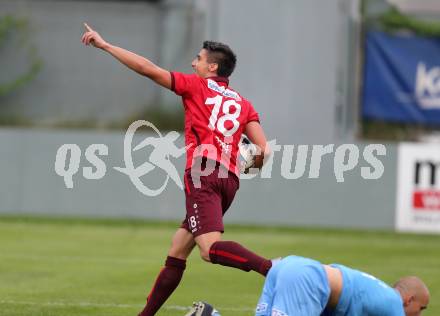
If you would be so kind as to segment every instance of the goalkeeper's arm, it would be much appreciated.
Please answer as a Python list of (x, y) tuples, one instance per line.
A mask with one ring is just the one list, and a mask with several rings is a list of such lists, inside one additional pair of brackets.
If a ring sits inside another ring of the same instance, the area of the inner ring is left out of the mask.
[(107, 43), (99, 34), (86, 24), (84, 24), (86, 30), (82, 38), (82, 42), (86, 45), (92, 45), (97, 48), (99, 48), (109, 53), (123, 64), (138, 73), (149, 78), (165, 88), (171, 89), (171, 76), (170, 72), (156, 65), (146, 58), (138, 55), (125, 49)]

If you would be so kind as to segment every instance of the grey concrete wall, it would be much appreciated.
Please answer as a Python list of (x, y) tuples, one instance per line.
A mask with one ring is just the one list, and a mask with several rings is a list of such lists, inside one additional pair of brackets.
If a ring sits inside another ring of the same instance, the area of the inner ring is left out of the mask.
[[(124, 132), (92, 132), (61, 130), (42, 130), (0, 129), (0, 214), (41, 214), (79, 216), (157, 219), (182, 219), (185, 213), (184, 204), (184, 194), (173, 182), (169, 182), (165, 191), (157, 197), (144, 196), (136, 189), (127, 176), (114, 170), (113, 167), (123, 167), (123, 146)], [(345, 182), (338, 183), (333, 173), (334, 155), (323, 156), (319, 179), (308, 179), (306, 175), (296, 180), (285, 180), (280, 174), (281, 154), (276, 152), (272, 179), (262, 179), (242, 180), (240, 189), (234, 202), (226, 217), (226, 222), (249, 224), (309, 226), (373, 228), (393, 229), (394, 223), (397, 153), (395, 145), (387, 144), (387, 156), (379, 158), (384, 163), (385, 172), (379, 180), (364, 180), (360, 174), (360, 167), (367, 166), (361, 157), (358, 167), (345, 174)], [(73, 177), (74, 187), (70, 189), (66, 188), (63, 178), (57, 175), (54, 168), (56, 152), (60, 146), (67, 143), (78, 144), (82, 151), (82, 158), (79, 172)], [(83, 156), (87, 146), (96, 143), (107, 144), (110, 153), (101, 159), (108, 165), (106, 174), (101, 180), (87, 180), (82, 175), (82, 167), (91, 166)], [(157, 187), (165, 180), (165, 174), (159, 170), (154, 170), (143, 178), (146, 185)], [(137, 165), (147, 160), (147, 151), (135, 156)], [(182, 177), (184, 158), (173, 160)], [(138, 134), (133, 144), (135, 144), (150, 134)], [(359, 144), (361, 151), (365, 144)]]

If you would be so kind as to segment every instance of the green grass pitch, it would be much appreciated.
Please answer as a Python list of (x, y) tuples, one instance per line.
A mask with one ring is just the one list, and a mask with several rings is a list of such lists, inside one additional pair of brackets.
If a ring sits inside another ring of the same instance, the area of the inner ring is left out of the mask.
[[(0, 315), (29, 316), (96, 315), (135, 315), (142, 307), (149, 290), (165, 258), (169, 244), (177, 223), (169, 224), (122, 221), (100, 221), (13, 218), (1, 217), (0, 222)], [(431, 291), (431, 303), (424, 315), (440, 315), (440, 305), (436, 299), (440, 294), (440, 236), (400, 234), (382, 232), (246, 227), (228, 226), (223, 239), (237, 241), (264, 256), (273, 257), (295, 254), (315, 258), (325, 263), (338, 262), (370, 273), (389, 283), (394, 282), (399, 276), (417, 274), (426, 281)], [(203, 262), (196, 249), (189, 260), (187, 269), (180, 286), (157, 315), (184, 316), (186, 307), (196, 300), (205, 300), (217, 307), (223, 315), (252, 315), (264, 279), (256, 273), (247, 273)]]

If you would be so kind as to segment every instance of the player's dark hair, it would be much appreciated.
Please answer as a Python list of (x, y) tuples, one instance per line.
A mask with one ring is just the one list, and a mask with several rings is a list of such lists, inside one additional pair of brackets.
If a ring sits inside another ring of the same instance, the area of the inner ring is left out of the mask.
[(203, 49), (206, 49), (208, 53), (208, 63), (218, 63), (217, 75), (223, 77), (229, 77), (235, 69), (236, 61), (236, 56), (229, 46), (225, 44), (219, 42), (211, 41), (203, 41)]

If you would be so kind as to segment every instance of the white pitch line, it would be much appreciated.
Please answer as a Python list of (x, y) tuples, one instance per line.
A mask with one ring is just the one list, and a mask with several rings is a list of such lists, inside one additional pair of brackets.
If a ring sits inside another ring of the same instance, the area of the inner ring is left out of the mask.
[(47, 306), (49, 306), (79, 307), (106, 307), (125, 308), (140, 307), (143, 305), (129, 304), (109, 304), (101, 303), (79, 302), (74, 302), (70, 303), (66, 302), (38, 302), (26, 301), (6, 300), (0, 300), (0, 304), (23, 305)]
[(72, 256), (54, 255), (49, 258), (49, 255), (31, 255), (13, 254), (1, 253), (0, 258), (11, 259), (19, 259), (37, 261), (48, 261), (52, 262), (65, 261), (82, 261), (93, 262), (116, 263), (130, 263), (134, 264), (150, 262), (161, 264), (163, 261), (147, 258), (132, 258), (110, 257), (103, 257), (81, 256)]
[[(98, 307), (107, 308), (141, 308), (144, 306), (140, 304), (116, 304), (102, 303), (80, 302), (71, 302), (73, 303), (65, 302), (37, 302), (27, 301), (5, 300), (0, 300), (0, 304), (23, 305), (44, 306), (75, 307), (87, 307), (100, 308)], [(227, 311), (250, 312), (255, 310), (254, 308), (244, 307), (218, 307), (214, 307), (220, 311)], [(185, 311), (190, 309), (190, 306), (167, 305), (162, 308), (168, 310), (178, 310)]]

